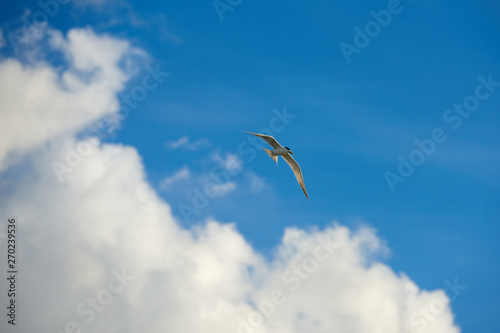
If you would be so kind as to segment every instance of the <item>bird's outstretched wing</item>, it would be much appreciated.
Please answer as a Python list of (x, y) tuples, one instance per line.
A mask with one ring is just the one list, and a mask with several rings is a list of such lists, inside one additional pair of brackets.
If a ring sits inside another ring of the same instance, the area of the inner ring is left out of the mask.
[(291, 168), (292, 169), (297, 180), (307, 198), (309, 199), (305, 186), (302, 174), (300, 167), (290, 154), (284, 154), (282, 156), (286, 162)]
[(274, 137), (267, 135), (252, 133), (253, 132), (241, 131), (247, 133), (248, 133), (261, 138), (264, 140), (275, 149), (280, 148), (281, 146)]

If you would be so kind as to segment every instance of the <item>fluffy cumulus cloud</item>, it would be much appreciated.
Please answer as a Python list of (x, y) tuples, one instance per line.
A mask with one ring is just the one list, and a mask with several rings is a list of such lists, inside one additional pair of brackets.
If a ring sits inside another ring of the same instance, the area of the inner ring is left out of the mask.
[[(248, 243), (233, 224), (224, 224), (211, 219), (202, 225), (185, 229), (174, 219), (169, 205), (161, 199), (148, 183), (139, 154), (133, 147), (100, 143), (96, 138), (86, 149), (79, 164), (66, 174), (63, 182), (58, 182), (51, 162), (66, 160), (69, 147), (77, 147), (79, 143), (74, 134), (83, 126), (105, 114), (105, 105), (122, 86), (128, 77), (118, 69), (118, 62), (129, 47), (127, 43), (107, 37), (97, 36), (88, 30), (72, 31), (67, 39), (54, 40), (64, 50), (95, 50), (93, 55), (74, 54), (71, 61), (80, 69), (97, 68), (99, 74), (84, 82), (71, 71), (61, 74), (49, 66), (27, 67), (13, 60), (2, 61), (0, 69), (3, 83), (13, 80), (23, 84), (11, 84), (1, 103), (9, 107), (6, 116), (11, 127), (24, 130), (22, 124), (34, 132), (33, 137), (22, 142), (13, 139), (12, 131), (2, 139), (3, 156), (13, 150), (28, 157), (0, 173), (0, 211), (15, 216), (18, 222), (19, 285), (17, 330), (28, 332), (208, 332), (264, 332), (283, 333), (306, 332), (373, 332), (396, 333), (406, 332), (451, 333), (460, 332), (454, 324), (448, 298), (440, 291), (423, 291), (405, 275), (396, 273), (378, 259), (388, 250), (372, 229), (362, 228), (354, 232), (336, 223), (323, 230), (286, 229), (272, 259), (266, 259)], [(1, 320), (0, 331), (7, 332), (11, 329), (6, 320)], [(105, 37), (114, 47), (98, 47)], [(7, 280), (0, 279), (0, 290), (6, 290)], [(86, 105), (84, 96), (96, 98)], [(7, 181), (6, 176), (15, 174), (15, 181)]]
[(23, 63), (14, 59), (7, 59), (0, 61), (0, 110), (2, 118), (0, 125), (0, 171), (8, 164), (7, 158), (25, 153), (59, 136), (72, 134), (94, 121), (115, 111), (117, 103), (116, 93), (122, 89), (133, 71), (120, 65), (128, 58), (141, 52), (133, 48), (128, 42), (105, 36), (99, 36), (89, 29), (76, 29), (70, 31), (66, 38), (58, 31), (50, 32), (49, 42), (50, 50), (62, 53), (66, 58), (70, 66), (63, 70), (55, 68), (44, 62)]

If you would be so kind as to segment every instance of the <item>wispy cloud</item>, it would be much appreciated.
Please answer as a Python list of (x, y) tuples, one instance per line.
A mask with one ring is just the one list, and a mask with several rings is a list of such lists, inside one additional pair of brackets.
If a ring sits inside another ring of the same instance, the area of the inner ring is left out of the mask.
[(99, 14), (103, 18), (97, 26), (100, 30), (106, 30), (113, 27), (122, 26), (127, 26), (127, 28), (134, 28), (149, 33), (161, 42), (168, 42), (171, 44), (178, 44), (183, 42), (182, 38), (175, 34), (170, 27), (168, 18), (162, 13), (152, 13), (144, 14), (137, 11), (132, 3), (126, 0), (74, 0), (74, 4), (81, 10), (85, 10), (92, 9), (93, 12)]
[(130, 5), (127, 1), (121, 0), (73, 0), (76, 5), (84, 8), (89, 7), (93, 7), (96, 9), (100, 9), (104, 6), (107, 5), (120, 6)]
[(267, 185), (268, 186), (265, 182), (263, 178), (252, 172), (251, 172), (247, 174), (247, 176), (249, 183), (249, 189), (251, 193), (257, 193), (264, 189)]
[(184, 136), (176, 140), (167, 142), (165, 145), (167, 148), (176, 150), (177, 149), (181, 149), (193, 151), (196, 151), (202, 148), (212, 146), (210, 142), (206, 139), (204, 138), (191, 142), (188, 136)]
[(225, 153), (223, 157), (220, 152), (216, 152), (211, 155), (211, 159), (216, 162), (217, 162), (220, 167), (226, 169), (236, 171), (238, 171), (242, 169), (243, 163), (241, 159), (238, 155), (230, 153)]
[(4, 33), (3, 29), (0, 26), (0, 49), (4, 47), (6, 44)]
[(158, 32), (158, 36), (161, 41), (165, 41), (169, 42), (173, 44), (177, 44), (183, 42), (182, 38), (177, 35), (170, 29), (167, 17), (161, 13), (156, 15), (149, 19), (144, 19), (146, 27), (150, 27), (154, 29)]
[(217, 186), (218, 190), (219, 191), (221, 196), (225, 195), (236, 189), (237, 185), (233, 182), (225, 182), (227, 183), (219, 184), (214, 185)]
[(455, 170), (474, 178), (486, 180), (489, 182), (498, 182), (500, 179), (499, 166), (500, 168), (500, 151), (481, 145), (464, 142), (460, 142), (452, 147), (444, 147), (436, 157), (435, 162), (443, 168)]
[(159, 186), (160, 190), (164, 190), (168, 189), (171, 185), (181, 180), (185, 180), (189, 179), (191, 174), (189, 168), (186, 166), (175, 172), (172, 176), (164, 178), (160, 183)]

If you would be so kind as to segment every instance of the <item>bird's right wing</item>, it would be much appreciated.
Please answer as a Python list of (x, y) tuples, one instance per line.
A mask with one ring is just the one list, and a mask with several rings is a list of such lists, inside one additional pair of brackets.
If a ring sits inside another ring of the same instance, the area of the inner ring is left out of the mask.
[(242, 131), (243, 132), (251, 134), (260, 138), (264, 140), (275, 149), (280, 148), (281, 146), (274, 137), (268, 135), (258, 134), (250, 132)]
[(292, 169), (297, 180), (307, 198), (309, 199), (305, 186), (302, 174), (300, 167), (290, 154), (284, 154), (282, 156), (287, 163), (291, 168)]

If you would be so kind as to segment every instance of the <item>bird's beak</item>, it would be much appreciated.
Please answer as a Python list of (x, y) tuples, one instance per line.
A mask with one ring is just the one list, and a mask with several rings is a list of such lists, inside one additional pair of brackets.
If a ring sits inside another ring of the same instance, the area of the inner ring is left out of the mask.
[(290, 151), (288, 152), (292, 155), (295, 155)]

